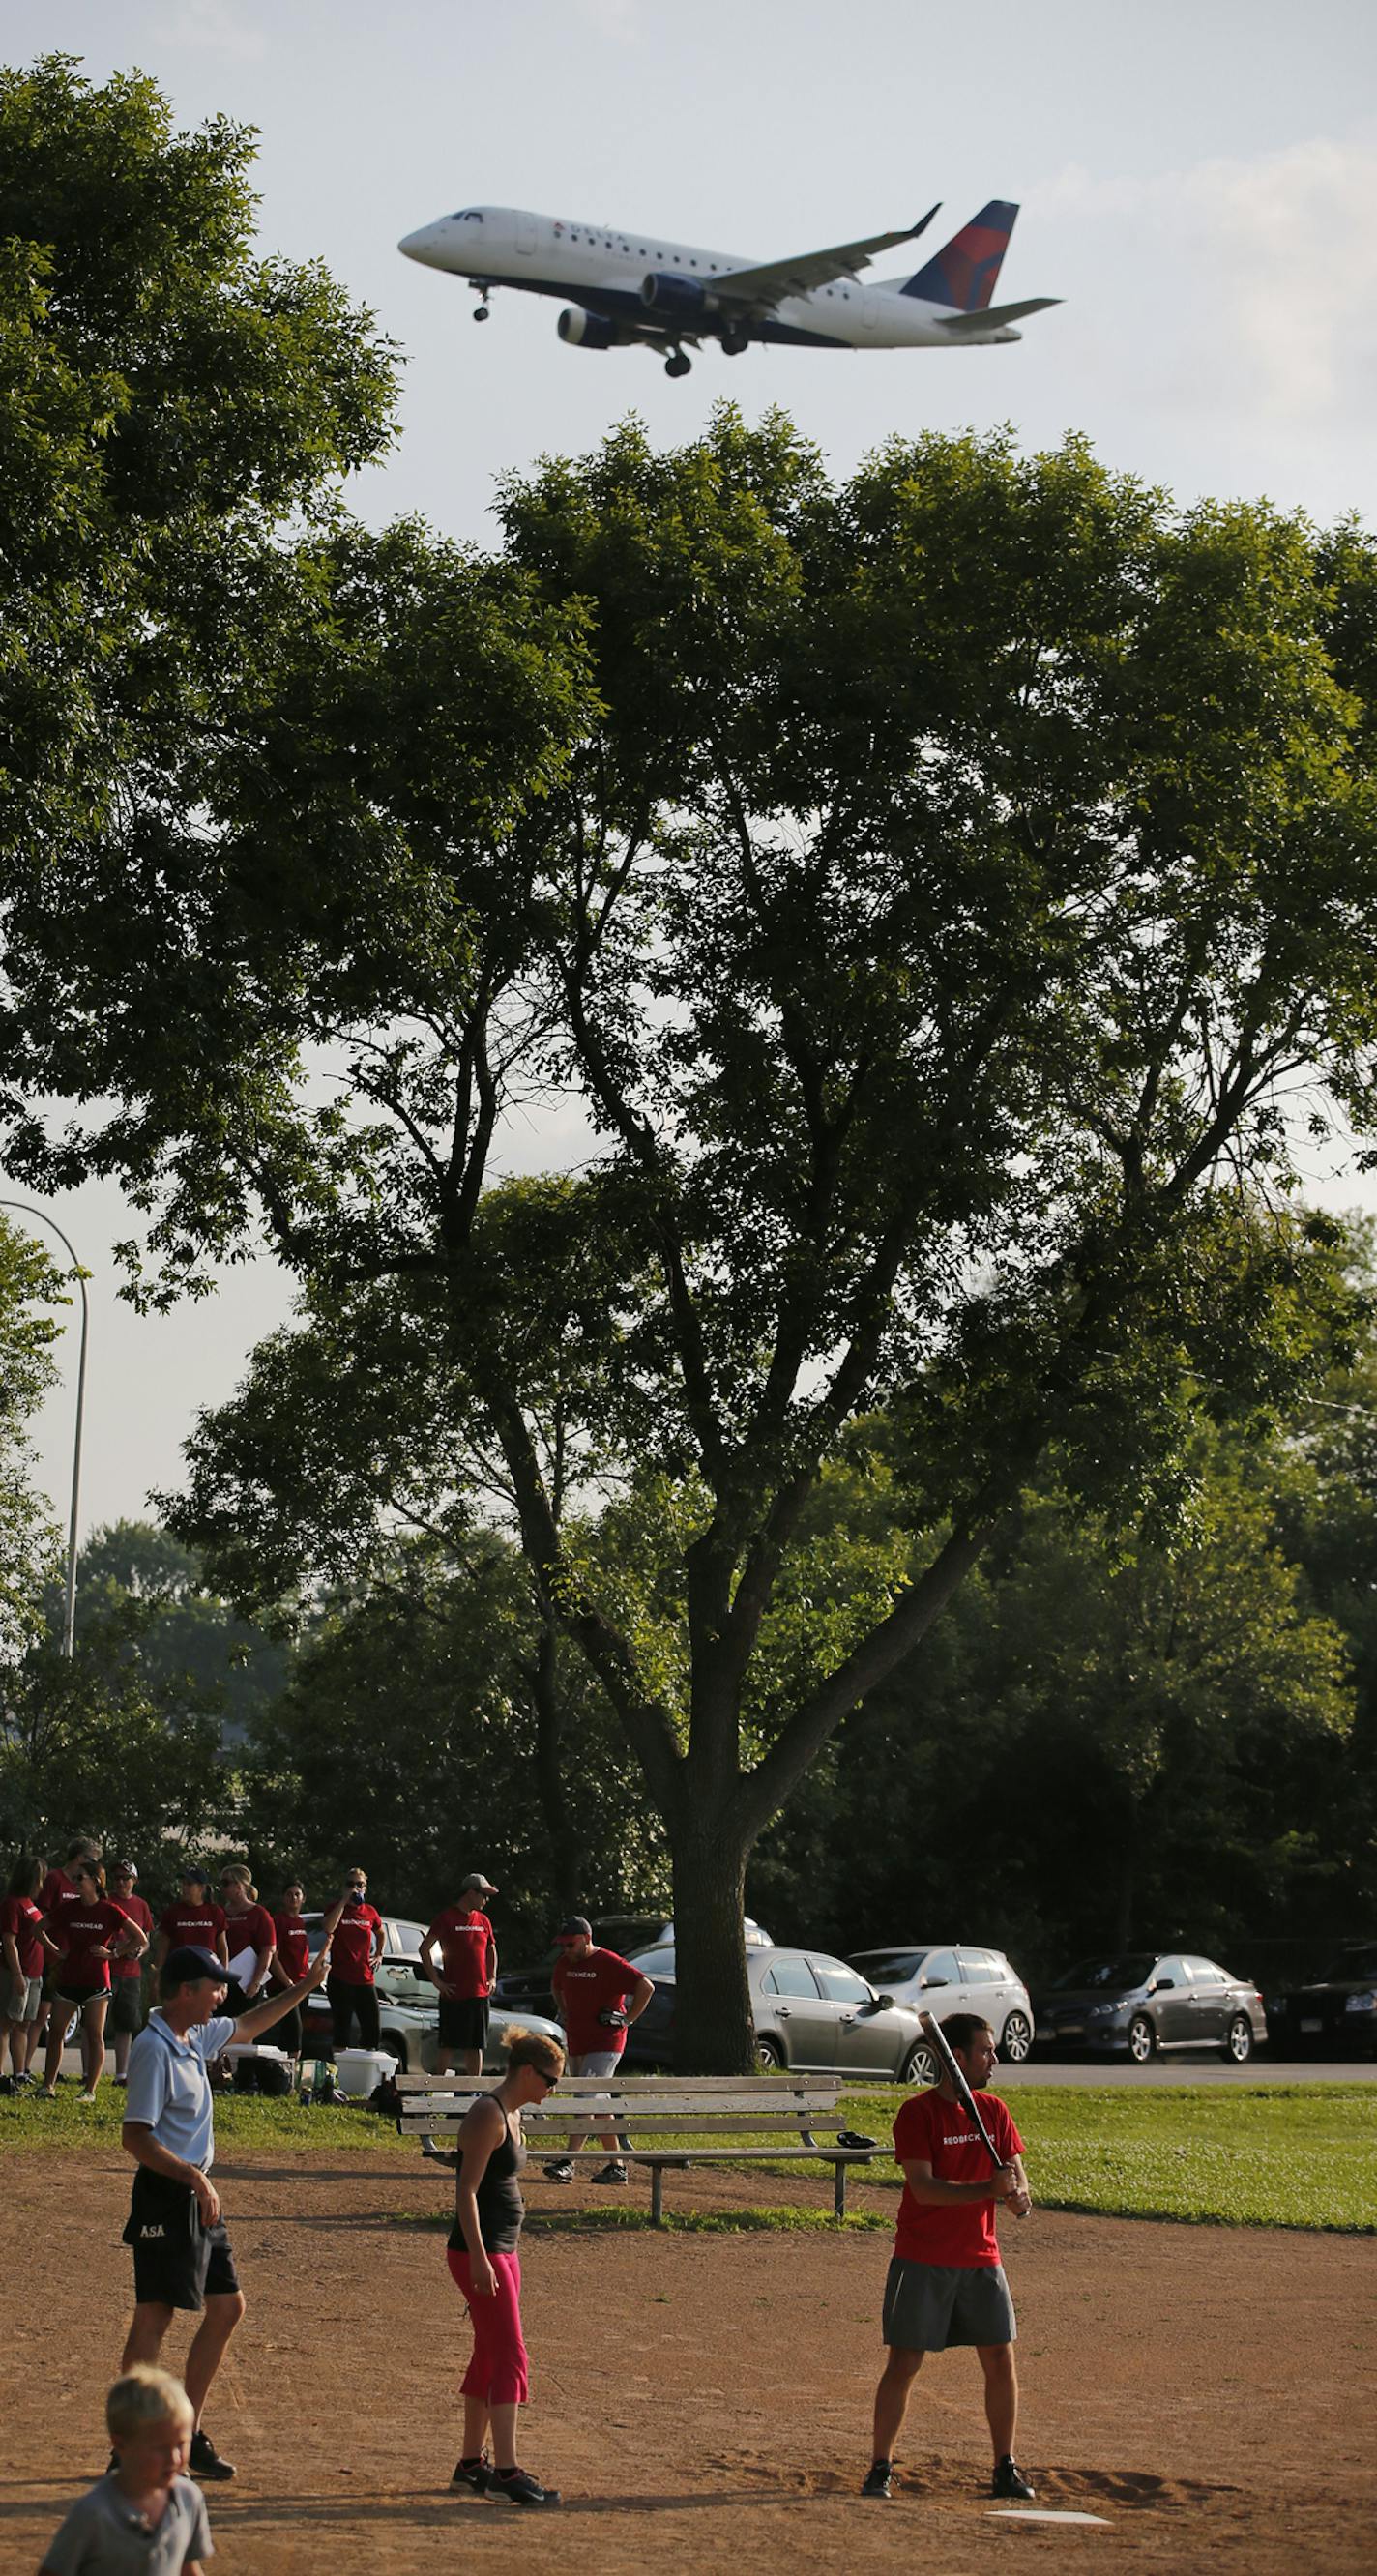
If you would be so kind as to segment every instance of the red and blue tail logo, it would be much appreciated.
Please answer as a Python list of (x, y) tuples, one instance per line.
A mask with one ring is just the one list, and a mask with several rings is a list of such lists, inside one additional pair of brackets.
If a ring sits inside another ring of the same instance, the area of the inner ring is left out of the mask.
[(915, 274), (904, 283), (902, 293), (963, 313), (982, 312), (989, 306), (1018, 211), (1017, 203), (991, 201)]

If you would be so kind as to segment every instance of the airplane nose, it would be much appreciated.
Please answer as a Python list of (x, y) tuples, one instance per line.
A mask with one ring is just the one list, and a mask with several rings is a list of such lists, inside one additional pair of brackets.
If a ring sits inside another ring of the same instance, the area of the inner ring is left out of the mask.
[(446, 228), (442, 223), (434, 222), (419, 229), (402, 238), (398, 245), (399, 251), (404, 255), (423, 264), (442, 267), (441, 249)]

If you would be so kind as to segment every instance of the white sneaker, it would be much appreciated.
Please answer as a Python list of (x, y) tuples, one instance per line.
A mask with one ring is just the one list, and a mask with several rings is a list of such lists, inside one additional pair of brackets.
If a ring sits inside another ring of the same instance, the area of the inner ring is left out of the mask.
[(84, 2089), (79, 2093), (77, 2098), (80, 2105), (94, 2106), (97, 2097), (95, 2091), (91, 2089)]

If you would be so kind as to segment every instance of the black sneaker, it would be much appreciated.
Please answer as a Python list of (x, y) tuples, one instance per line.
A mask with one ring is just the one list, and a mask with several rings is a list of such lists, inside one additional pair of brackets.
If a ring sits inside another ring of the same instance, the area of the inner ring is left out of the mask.
[(561, 2159), (546, 2163), (543, 2169), (545, 2178), (557, 2184), (572, 2184), (575, 2178), (575, 2170), (572, 2162), (567, 2159)]
[(542, 2486), (535, 2477), (518, 2467), (509, 2472), (495, 2470), (488, 2481), (488, 2493), (504, 2497), (514, 2504), (538, 2507), (557, 2507), (563, 2502), (560, 2491)]
[(886, 2459), (876, 2459), (864, 2481), (861, 2492), (863, 2498), (891, 2500), (892, 2463)]
[(619, 2159), (613, 2159), (591, 2176), (593, 2183), (608, 2185), (625, 2185), (628, 2180), (628, 2170), (625, 2162)]
[(1019, 2468), (1012, 2455), (1007, 2455), (995, 2464), (991, 2493), (994, 2498), (1005, 2501), (1033, 2501), (1036, 2490)]
[(452, 2488), (466, 2489), (477, 2494), (485, 2494), (488, 2490), (493, 2474), (490, 2461), (483, 2455), (475, 2457), (461, 2457), (455, 2467), (450, 2483)]
[(219, 2482), (231, 2479), (236, 2475), (235, 2467), (220, 2456), (205, 2431), (199, 2428), (192, 2434), (188, 2464), (191, 2475), (203, 2481)]

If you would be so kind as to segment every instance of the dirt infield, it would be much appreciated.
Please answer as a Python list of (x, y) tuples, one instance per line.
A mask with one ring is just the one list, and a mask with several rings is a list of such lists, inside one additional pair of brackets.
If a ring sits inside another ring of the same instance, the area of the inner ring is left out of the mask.
[[(731, 2559), (735, 2576), (807, 2562), (811, 2576), (920, 2564), (950, 2576), (986, 2576), (992, 2559), (1055, 2569), (1109, 2557), (1137, 2570), (1328, 2571), (1369, 2561), (1377, 2528), (1377, 2475), (1367, 2395), (1377, 2377), (1377, 2241), (1041, 2215), (1004, 2233), (1021, 2322), (1022, 2450), (1044, 2504), (1102, 2515), (1107, 2529), (992, 2521), (975, 2357), (953, 2353), (925, 2366), (911, 2414), (903, 2493), (887, 2507), (859, 2502), (888, 2238), (865, 2234), (533, 2235), (525, 2255), (527, 2327), (536, 2375), (523, 2455), (568, 2498), (557, 2520), (448, 2494), (466, 2329), (438, 2235), (396, 2220), (440, 2205), (445, 2182), (402, 2149), (395, 2158), (223, 2161), (219, 2178), (251, 2309), (208, 2409), (208, 2427), (241, 2474), (209, 2498), (221, 2576), (331, 2576), (346, 2561), (381, 2576), (486, 2565), (665, 2576)], [(5, 2159), (0, 2249), (5, 2295), (0, 2571), (34, 2571), (67, 2502), (104, 2464), (99, 2418), (129, 2299), (128, 2257), (119, 2243), (129, 2168), (100, 2151), (88, 2162), (46, 2152)], [(674, 2175), (668, 2197), (677, 2209), (806, 2196), (808, 2186)], [(536, 2183), (531, 2213), (600, 2198), (591, 2187), (560, 2195)], [(893, 2193), (860, 2190), (856, 2202), (893, 2212)]]

